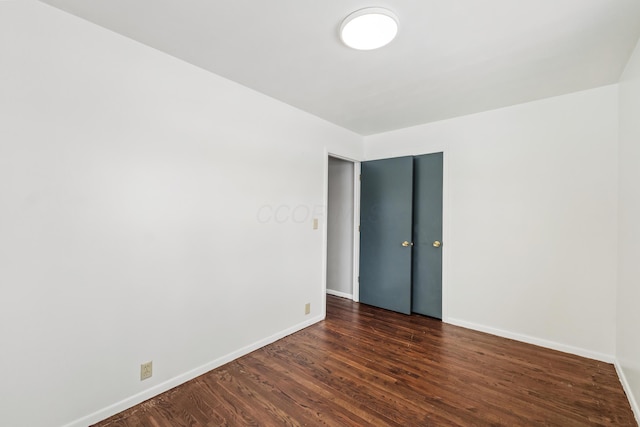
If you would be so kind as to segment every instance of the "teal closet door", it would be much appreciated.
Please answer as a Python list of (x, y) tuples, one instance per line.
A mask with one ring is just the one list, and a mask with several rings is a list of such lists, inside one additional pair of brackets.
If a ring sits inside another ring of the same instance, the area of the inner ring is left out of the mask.
[(360, 302), (371, 305), (407, 314), (411, 313), (412, 230), (413, 200), (413, 157), (397, 158), (363, 162), (361, 172), (360, 270)]
[(412, 311), (421, 314), (441, 319), (442, 315), (442, 212), (443, 204), (443, 153), (436, 153), (427, 155), (415, 156), (414, 164), (413, 240), (414, 244), (412, 265)]

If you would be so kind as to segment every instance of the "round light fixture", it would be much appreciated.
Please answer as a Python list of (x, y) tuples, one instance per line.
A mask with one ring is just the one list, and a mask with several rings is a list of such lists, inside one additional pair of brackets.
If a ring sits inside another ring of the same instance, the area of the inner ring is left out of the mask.
[(398, 18), (394, 13), (386, 9), (372, 7), (358, 10), (347, 16), (342, 23), (340, 33), (342, 41), (348, 46), (354, 49), (361, 50), (373, 50), (384, 46), (391, 42), (395, 37), (398, 31)]

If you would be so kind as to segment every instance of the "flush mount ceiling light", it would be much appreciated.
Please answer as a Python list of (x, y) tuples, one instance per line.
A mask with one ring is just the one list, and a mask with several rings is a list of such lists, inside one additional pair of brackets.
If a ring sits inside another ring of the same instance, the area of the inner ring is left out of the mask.
[(386, 9), (372, 7), (358, 10), (346, 17), (342, 23), (340, 31), (340, 35), (343, 42), (348, 46), (354, 49), (361, 50), (373, 50), (384, 46), (391, 42), (395, 37), (398, 31), (398, 18), (394, 13)]

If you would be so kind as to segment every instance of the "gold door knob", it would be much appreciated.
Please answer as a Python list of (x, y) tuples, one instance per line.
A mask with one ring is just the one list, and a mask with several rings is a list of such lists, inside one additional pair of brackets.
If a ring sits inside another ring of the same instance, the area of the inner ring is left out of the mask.
[(413, 246), (413, 243), (408, 241), (404, 241), (402, 244), (403, 247), (406, 247)]
[(436, 240), (436, 241), (433, 242), (433, 247), (438, 248), (441, 246), (441, 242)]

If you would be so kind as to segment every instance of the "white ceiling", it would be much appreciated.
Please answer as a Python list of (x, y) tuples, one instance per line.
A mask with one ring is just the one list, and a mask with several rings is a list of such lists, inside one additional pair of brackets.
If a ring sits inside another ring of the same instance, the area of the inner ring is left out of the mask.
[[(50, 4), (363, 135), (367, 135), (614, 83), (619, 77), (640, 35), (640, 0), (269, 0), (42, 0)], [(399, 16), (400, 28), (397, 38), (387, 46), (375, 51), (354, 51), (341, 44), (338, 33), (342, 19), (355, 10), (369, 6), (387, 7)]]

